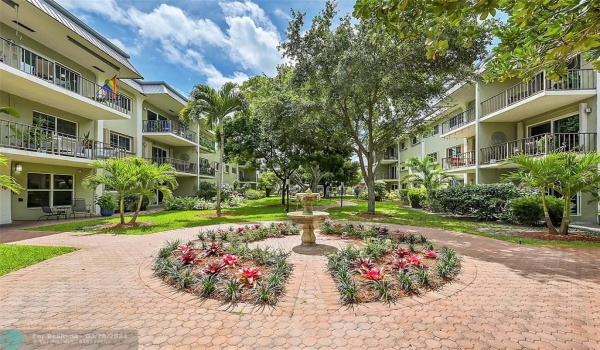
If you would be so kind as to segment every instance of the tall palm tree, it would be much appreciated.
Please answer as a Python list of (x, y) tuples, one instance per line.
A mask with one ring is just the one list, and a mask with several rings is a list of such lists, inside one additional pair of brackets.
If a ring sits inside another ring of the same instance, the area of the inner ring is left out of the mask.
[(178, 184), (175, 177), (176, 170), (171, 164), (165, 163), (160, 165), (139, 157), (135, 157), (128, 160), (133, 163), (138, 173), (137, 180), (137, 186), (132, 191), (140, 196), (135, 212), (129, 223), (131, 224), (135, 223), (143, 202), (144, 196), (152, 199), (156, 194), (157, 190), (162, 192), (164, 196), (168, 198), (172, 196), (172, 190), (178, 187)]
[(438, 163), (433, 160), (429, 155), (421, 159), (417, 157), (412, 157), (406, 160), (403, 164), (409, 168), (412, 173), (405, 176), (402, 180), (402, 182), (406, 182), (418, 186), (423, 186), (428, 194), (433, 190), (440, 188), (443, 184), (447, 183), (453, 179), (453, 177), (445, 172), (445, 170), (440, 167)]
[(190, 100), (186, 106), (180, 111), (180, 118), (186, 121), (192, 121), (200, 122), (203, 118), (208, 128), (214, 129), (215, 127), (220, 131), (219, 164), (219, 174), (217, 177), (217, 216), (221, 217), (221, 187), (223, 180), (223, 158), (225, 137), (223, 127), (225, 118), (238, 111), (245, 110), (245, 100), (238, 88), (237, 84), (230, 82), (226, 82), (221, 88), (217, 90), (206, 85), (196, 85), (190, 95)]
[(120, 223), (125, 225), (124, 211), (125, 213), (124, 200), (125, 196), (133, 193), (133, 191), (138, 185), (138, 171), (135, 165), (131, 160), (133, 158), (108, 158), (110, 159), (95, 160), (89, 165), (97, 170), (104, 170), (104, 172), (91, 174), (87, 176), (83, 179), (83, 185), (88, 188), (95, 190), (100, 184), (111, 188), (117, 192), (119, 201)]
[(16, 118), (20, 118), (20, 114), (16, 109), (9, 107), (0, 107), (0, 113), (5, 113), (10, 115)]
[[(581, 155), (571, 152), (550, 153), (544, 157), (539, 158), (523, 155), (512, 157), (509, 161), (525, 168), (506, 176), (507, 179), (520, 181), (531, 187), (536, 187), (542, 190), (542, 200), (547, 224), (551, 233), (568, 234), (571, 212), (571, 200), (578, 192), (591, 193), (600, 187), (600, 173), (598, 169), (600, 162), (600, 154), (592, 152)], [(549, 188), (562, 195), (564, 203), (563, 208), (563, 217), (558, 232), (550, 221), (545, 202), (545, 193)]]

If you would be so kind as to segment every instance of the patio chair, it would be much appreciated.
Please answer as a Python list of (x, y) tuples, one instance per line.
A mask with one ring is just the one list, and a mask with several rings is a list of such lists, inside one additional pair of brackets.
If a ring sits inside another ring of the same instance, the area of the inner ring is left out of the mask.
[(71, 207), (72, 210), (70, 216), (72, 216), (75, 218), (77, 214), (84, 214), (84, 217), (90, 216), (91, 218), (91, 209), (90, 211), (91, 206), (90, 205), (86, 205), (85, 200), (84, 198), (73, 198), (73, 203)]
[(51, 216), (56, 216), (56, 220), (60, 220), (58, 219), (62, 216), (64, 216), (66, 220), (67, 216), (66, 215), (66, 211), (62, 210), (55, 210), (55, 209), (48, 206), (44, 206), (40, 207), (42, 208), (43, 215), (39, 217), (37, 221), (38, 221), (45, 216), (47, 221)]

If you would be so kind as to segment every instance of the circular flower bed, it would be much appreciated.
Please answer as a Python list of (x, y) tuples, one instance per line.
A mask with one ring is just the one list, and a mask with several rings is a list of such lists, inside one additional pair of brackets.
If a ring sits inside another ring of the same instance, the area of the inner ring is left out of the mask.
[(270, 237), (280, 237), (299, 234), (299, 229), (296, 225), (276, 224), (266, 227), (259, 224), (237, 228), (230, 227), (226, 230), (215, 230), (202, 231), (198, 234), (197, 239), (184, 244), (180, 241), (167, 242), (157, 255), (154, 265), (155, 274), (168, 283), (181, 290), (198, 295), (199, 297), (217, 299), (227, 303), (235, 304), (241, 302), (263, 305), (275, 305), (278, 299), (283, 295), (285, 283), (291, 272), (292, 267), (289, 263), (290, 252), (257, 247), (251, 249), (245, 243)]
[(386, 227), (366, 227), (357, 225), (328, 222), (321, 226), (321, 234), (338, 234), (345, 236), (364, 239), (366, 243), (363, 248), (358, 249), (350, 245), (336, 253), (328, 256), (328, 269), (335, 280), (342, 304), (351, 305), (363, 302), (383, 301), (390, 304), (402, 297), (418, 294), (437, 289), (454, 278), (460, 271), (460, 258), (453, 249), (446, 247), (438, 249), (423, 235), (399, 231), (391, 231)]

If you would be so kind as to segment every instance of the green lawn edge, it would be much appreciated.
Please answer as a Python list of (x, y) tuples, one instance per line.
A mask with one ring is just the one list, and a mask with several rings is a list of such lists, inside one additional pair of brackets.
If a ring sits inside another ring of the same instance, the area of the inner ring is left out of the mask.
[(0, 244), (0, 276), (4, 275), (58, 256), (78, 250), (76, 248), (70, 247), (38, 246), (19, 245), (9, 244)]
[[(511, 225), (490, 222), (472, 221), (464, 219), (447, 217), (401, 206), (396, 202), (376, 202), (376, 213), (388, 216), (384, 218), (370, 219), (358, 217), (354, 214), (366, 212), (367, 204), (364, 200), (344, 198), (358, 205), (354, 206), (334, 207), (327, 209), (332, 220), (351, 221), (359, 221), (413, 226), (439, 229), (485, 237), (518, 244), (545, 246), (576, 247), (600, 247), (600, 243), (596, 242), (567, 241), (531, 239), (499, 234), (493, 234), (477, 231), (482, 227), (501, 228), (510, 227)], [(281, 204), (281, 197), (271, 197), (252, 201), (243, 207), (222, 210), (225, 215), (232, 215), (219, 218), (210, 218), (205, 215), (215, 214), (216, 210), (192, 211), (163, 211), (140, 216), (138, 222), (152, 222), (154, 226), (123, 229), (99, 230), (90, 234), (118, 234), (141, 235), (185, 228), (201, 227), (210, 225), (259, 222), (264, 221), (279, 221), (288, 220), (285, 210), (286, 206)], [(81, 231), (81, 228), (118, 222), (119, 218), (115, 215), (111, 218), (77, 222), (63, 223), (42, 227), (32, 228), (29, 230), (61, 232)], [(318, 205), (335, 204), (334, 198), (319, 200)], [(297, 209), (297, 203), (290, 203), (290, 212)]]

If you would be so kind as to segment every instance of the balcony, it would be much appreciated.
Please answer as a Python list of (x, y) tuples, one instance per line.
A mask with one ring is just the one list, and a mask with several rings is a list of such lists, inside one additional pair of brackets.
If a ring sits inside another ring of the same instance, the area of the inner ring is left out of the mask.
[(468, 130), (462, 128), (475, 122), (476, 117), (475, 108), (470, 108), (453, 116), (448, 120), (442, 123), (442, 132), (441, 130), (442, 137), (450, 136), (450, 134), (454, 137), (469, 137), (475, 135), (475, 127)]
[(392, 164), (397, 162), (398, 160), (398, 156), (394, 154), (385, 153), (383, 157), (381, 163), (384, 164)]
[(62, 165), (70, 165), (74, 162), (85, 163), (95, 159), (118, 158), (125, 157), (126, 151), (122, 149), (113, 147), (109, 144), (55, 131), (37, 126), (23, 124), (8, 120), (0, 120), (0, 143), (1, 153), (9, 155), (11, 159), (16, 160), (34, 162), (41, 164)]
[(183, 160), (165, 157), (159, 158), (145, 158), (159, 165), (166, 164), (171, 164), (175, 168), (177, 172), (183, 174), (196, 175), (197, 173), (196, 168), (196, 164)]
[(396, 180), (398, 179), (398, 175), (397, 172), (394, 172), (390, 173), (380, 173), (376, 174), (376, 180), (380, 180), (387, 181)]
[(200, 176), (209, 177), (215, 177), (215, 169), (212, 165), (211, 167), (209, 160), (204, 158), (200, 158), (199, 170), (198, 172)]
[(536, 115), (547, 112), (566, 105), (574, 103), (596, 94), (596, 72), (591, 69), (570, 70), (558, 81), (546, 79), (543, 71), (531, 80), (519, 83), (481, 103), (481, 121), (490, 121), (515, 122)]
[(242, 182), (258, 182), (257, 177), (255, 174), (252, 178), (251, 176), (239, 175), (238, 178), (239, 181)]
[(174, 146), (195, 146), (196, 144), (197, 136), (195, 132), (189, 129), (183, 124), (169, 120), (142, 120), (142, 126), (143, 136), (153, 140)]
[(527, 154), (533, 156), (542, 156), (554, 152), (571, 152), (584, 153), (592, 151), (596, 151), (597, 139), (596, 141), (597, 133), (547, 133), (492, 146), (481, 149), (481, 164), (495, 164), (505, 160), (514, 155), (521, 154)]
[(475, 166), (476, 162), (475, 157), (475, 151), (471, 151), (459, 154), (454, 157), (443, 158), (442, 163), (443, 169), (450, 171), (452, 170), (468, 168), (468, 167)]
[(201, 147), (206, 150), (211, 152), (215, 152), (215, 141), (211, 138), (206, 136), (200, 135), (198, 143), (199, 143), (200, 147)]
[(83, 77), (59, 62), (39, 55), (10, 41), (0, 37), (0, 70), (2, 70), (2, 85), (10, 88), (8, 92), (40, 103), (83, 116), (91, 120), (129, 119), (132, 112), (132, 99), (120, 93), (113, 94), (108, 92), (100, 85)]

